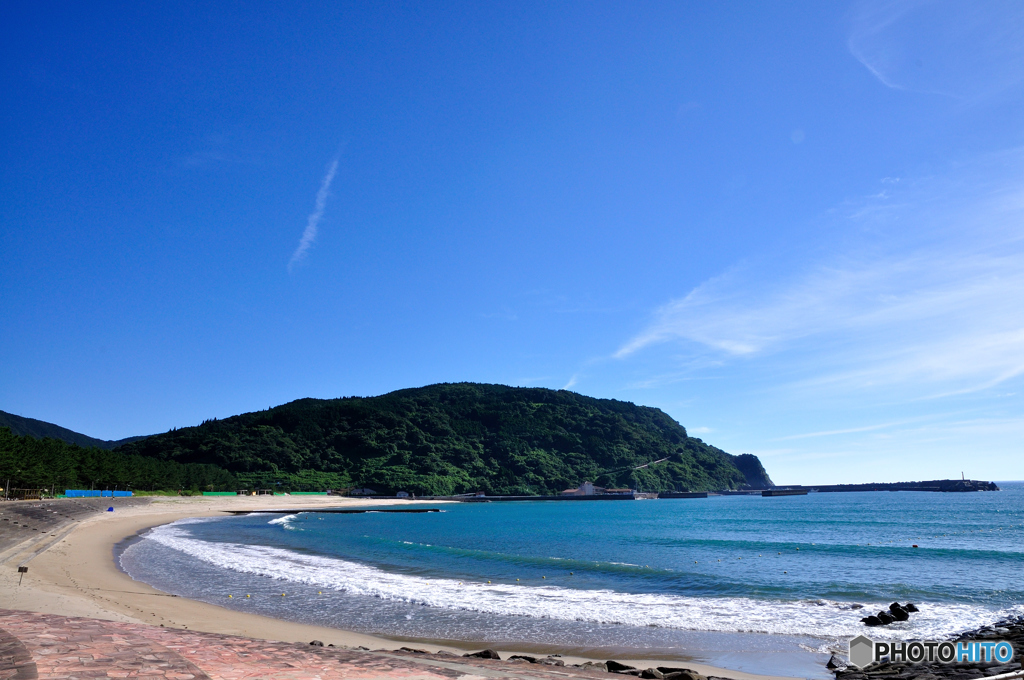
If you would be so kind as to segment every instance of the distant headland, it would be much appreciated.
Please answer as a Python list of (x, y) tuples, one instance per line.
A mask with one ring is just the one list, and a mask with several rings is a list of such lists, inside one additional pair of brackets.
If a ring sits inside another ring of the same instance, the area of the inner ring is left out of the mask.
[(962, 479), (946, 479), (940, 480), (887, 483), (849, 484), (816, 485), (812, 486), (803, 485), (785, 487), (787, 488), (821, 492), (853, 492), (876, 491), (913, 491), (958, 492), (995, 491), (1001, 490), (994, 482)]

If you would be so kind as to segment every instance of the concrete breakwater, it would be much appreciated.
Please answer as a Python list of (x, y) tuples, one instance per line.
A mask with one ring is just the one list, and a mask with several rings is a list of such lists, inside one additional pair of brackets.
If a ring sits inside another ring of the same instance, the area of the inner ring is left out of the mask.
[[(638, 492), (614, 494), (570, 495), (502, 495), (490, 496), (482, 495), (428, 496), (411, 497), (406, 500), (417, 501), (444, 500), (462, 502), (556, 501), (602, 501), (656, 499), (694, 499), (712, 496), (762, 496), (769, 497), (806, 495), (809, 491), (822, 493), (839, 492), (906, 491), (957, 492), (1000, 491), (999, 487), (992, 481), (946, 479), (940, 480), (882, 483), (818, 485), (781, 485), (768, 489), (722, 490), (713, 492), (695, 491), (668, 491), (644, 493)], [(395, 496), (368, 496), (367, 499), (393, 499)]]
[(709, 496), (708, 492), (660, 492), (657, 498), (666, 499), (682, 499), (705, 498)]
[(898, 491), (964, 492), (991, 491), (1000, 491), (999, 487), (993, 482), (986, 481), (945, 479), (941, 480), (885, 483), (820, 485), (815, 486), (797, 485), (786, 487), (792, 489), (800, 489), (824, 493), (829, 492)]
[(261, 514), (282, 514), (291, 515), (309, 512), (314, 512), (324, 514), (354, 514), (377, 513), (392, 513), (415, 514), (441, 512), (439, 508), (404, 508), (398, 509), (392, 508), (370, 509), (372, 508), (358, 509), (316, 508), (295, 508), (293, 509), (269, 509), (247, 510), (228, 510), (231, 514), (238, 515)]

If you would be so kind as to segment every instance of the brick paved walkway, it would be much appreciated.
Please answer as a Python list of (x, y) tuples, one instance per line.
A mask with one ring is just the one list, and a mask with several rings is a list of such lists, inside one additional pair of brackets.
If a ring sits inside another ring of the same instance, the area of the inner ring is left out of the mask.
[(374, 678), (397, 680), (483, 680), (487, 678), (515, 678), (519, 680), (547, 680), (623, 678), (599, 671), (560, 666), (557, 671), (533, 664), (400, 652), (367, 652), (269, 641), (143, 625), (0, 609), (0, 680), (114, 678), (136, 678), (180, 680), (246, 680), (256, 678), (278, 678), (284, 680), (360, 680)]

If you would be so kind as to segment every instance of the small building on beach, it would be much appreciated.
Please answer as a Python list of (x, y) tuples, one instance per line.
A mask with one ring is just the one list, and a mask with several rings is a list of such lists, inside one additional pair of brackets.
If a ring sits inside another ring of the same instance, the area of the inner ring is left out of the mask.
[(579, 487), (574, 489), (572, 488), (562, 491), (560, 495), (567, 496), (587, 496), (599, 494), (603, 494), (606, 490), (604, 488), (595, 486), (594, 484), (588, 481), (584, 481)]
[(354, 488), (349, 491), (349, 496), (372, 496), (379, 495), (377, 491), (369, 488)]

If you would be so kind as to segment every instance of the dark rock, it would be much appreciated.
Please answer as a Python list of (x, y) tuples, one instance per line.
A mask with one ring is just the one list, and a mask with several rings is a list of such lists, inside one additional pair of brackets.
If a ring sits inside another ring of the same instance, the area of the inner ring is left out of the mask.
[(459, 658), (459, 655), (446, 650), (439, 650), (436, 654), (436, 656), (440, 656), (451, 657)]
[(468, 653), (463, 655), (463, 657), (471, 658), (475, 658), (490, 659), (500, 660), (500, 655), (495, 651), (490, 649), (486, 649), (479, 652), (473, 653)]
[(646, 680), (663, 680), (664, 674), (660, 671), (655, 668), (649, 668), (641, 672), (640, 677)]
[(324, 647), (324, 642), (318, 640), (314, 640), (309, 643), (312, 646)]
[(623, 664), (613, 660), (609, 660), (605, 662), (608, 672), (619, 673), (638, 670), (634, 667)]
[(607, 672), (608, 670), (606, 663), (588, 661), (580, 665), (581, 668), (593, 669)]
[(890, 612), (893, 617), (898, 621), (905, 621), (909, 619), (909, 613), (902, 607), (896, 604), (890, 606)]
[(369, 648), (368, 648), (364, 646), (358, 646), (354, 649), (362, 651), (370, 651)]
[(513, 655), (508, 658), (509, 661), (522, 660), (531, 663), (537, 663), (537, 658), (535, 657), (524, 655)]
[(430, 653), (427, 650), (410, 648), (408, 647), (402, 647), (398, 650), (409, 653), (422, 654), (426, 654)]
[(984, 674), (987, 676), (999, 675), (1004, 673), (1013, 672), (1013, 670), (1008, 669), (1002, 666), (985, 669)]
[(565, 665), (563, 660), (550, 656), (542, 659), (538, 659), (536, 663), (540, 665), (555, 666), (563, 666)]
[(881, 620), (883, 625), (887, 625), (893, 623), (896, 619), (888, 612), (883, 611), (879, 611), (876, 616)]
[(877, 616), (871, 615), (860, 620), (868, 626), (879, 626), (884, 624)]
[(912, 603), (908, 602), (903, 608), (907, 611), (912, 613), (919, 612), (919, 609)]
[(663, 673), (664, 680), (708, 680), (706, 677), (691, 669), (677, 668), (668, 669), (663, 667), (657, 669)]
[(845, 667), (847, 665), (844, 663), (833, 654), (826, 663), (826, 667), (830, 670), (834, 670)]

